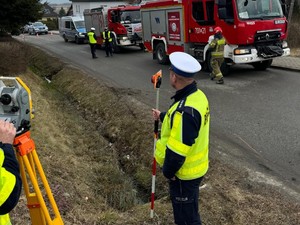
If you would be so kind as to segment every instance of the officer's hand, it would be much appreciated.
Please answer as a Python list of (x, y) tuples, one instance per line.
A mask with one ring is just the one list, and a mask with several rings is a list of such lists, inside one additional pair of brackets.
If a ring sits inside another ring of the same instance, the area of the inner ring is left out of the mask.
[(16, 129), (12, 123), (6, 121), (0, 120), (0, 142), (2, 142), (4, 144), (12, 144), (14, 140), (16, 133)]
[(161, 112), (160, 111), (156, 109), (152, 109), (152, 113), (154, 121), (155, 120), (159, 120), (160, 114)]

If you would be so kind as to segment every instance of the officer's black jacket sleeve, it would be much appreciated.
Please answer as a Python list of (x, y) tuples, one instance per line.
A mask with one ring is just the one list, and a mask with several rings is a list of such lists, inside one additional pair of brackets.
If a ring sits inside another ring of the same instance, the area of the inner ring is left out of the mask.
[(18, 203), (19, 199), (21, 193), (22, 183), (20, 175), (19, 166), (17, 159), (16, 159), (12, 145), (8, 144), (2, 144), (0, 141), (0, 147), (4, 152), (4, 158), (5, 156), (4, 162), (2, 166), (4, 168), (8, 171), (16, 176), (16, 183), (14, 188), (11, 194), (5, 203), (3, 203), (0, 207), (0, 215), (6, 214), (10, 212), (16, 205)]
[[(182, 118), (183, 122), (182, 135), (182, 141), (185, 145), (192, 146), (195, 142), (195, 140), (198, 136), (200, 128), (201, 122), (201, 117), (199, 112), (189, 107), (188, 112), (184, 112)], [(163, 173), (166, 178), (170, 179), (175, 176), (175, 173), (180, 169), (183, 164), (185, 160), (185, 157), (178, 154), (167, 148), (166, 151), (166, 155), (163, 167)]]
[(161, 112), (159, 117), (161, 122), (163, 122), (164, 118), (166, 114), (166, 112)]

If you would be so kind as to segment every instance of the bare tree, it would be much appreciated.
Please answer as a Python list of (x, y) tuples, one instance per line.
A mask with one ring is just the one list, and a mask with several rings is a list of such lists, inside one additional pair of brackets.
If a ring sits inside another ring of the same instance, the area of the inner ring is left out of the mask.
[(291, 22), (292, 18), (293, 11), (295, 3), (295, 0), (291, 0), (289, 7), (288, 20), (289, 24)]
[[(295, 0), (291, 0), (290, 2), (288, 14), (288, 23), (291, 24), (293, 11), (295, 3)], [(289, 32), (289, 27), (291, 26), (288, 26), (288, 30)]]

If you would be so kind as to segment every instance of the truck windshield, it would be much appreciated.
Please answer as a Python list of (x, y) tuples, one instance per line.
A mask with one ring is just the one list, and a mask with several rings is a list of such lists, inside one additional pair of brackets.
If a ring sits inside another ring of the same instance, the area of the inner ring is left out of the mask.
[(281, 7), (280, 0), (237, 0), (237, 3), (238, 15), (240, 19), (268, 19), (276, 17), (283, 17), (283, 12)]
[(78, 29), (83, 28), (85, 28), (85, 24), (84, 21), (75, 21), (74, 23), (76, 28)]
[(128, 21), (132, 23), (140, 23), (141, 21), (141, 15), (139, 10), (134, 11), (130, 10), (132, 11), (122, 11), (120, 12), (121, 16), (121, 23), (122, 21), (126, 23)]

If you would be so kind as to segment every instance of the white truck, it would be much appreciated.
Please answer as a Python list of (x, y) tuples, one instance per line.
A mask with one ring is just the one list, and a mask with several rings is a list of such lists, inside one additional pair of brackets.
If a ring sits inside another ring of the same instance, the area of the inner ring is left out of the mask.
[(65, 42), (71, 41), (74, 41), (78, 44), (86, 42), (86, 31), (84, 19), (82, 16), (64, 16), (59, 19), (59, 31), (61, 38), (62, 36)]

